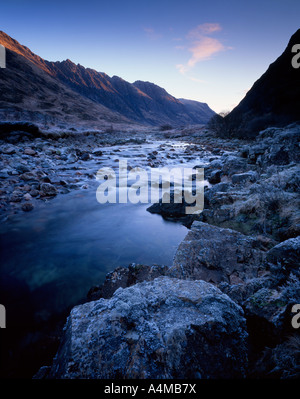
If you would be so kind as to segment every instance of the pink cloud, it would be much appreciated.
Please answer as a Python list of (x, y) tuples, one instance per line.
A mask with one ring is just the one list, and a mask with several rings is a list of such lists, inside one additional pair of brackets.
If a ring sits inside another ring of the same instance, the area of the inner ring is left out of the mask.
[(192, 53), (192, 57), (189, 60), (187, 64), (190, 67), (194, 67), (197, 63), (201, 61), (210, 59), (212, 55), (225, 50), (225, 48), (223, 44), (218, 40), (213, 38), (207, 37), (203, 37), (203, 38), (193, 44), (195, 45), (188, 50)]
[(177, 64), (176, 67), (179, 71), (181, 74), (185, 74), (188, 70), (188, 67), (185, 65), (181, 64)]
[(205, 35), (209, 34), (222, 30), (221, 26), (217, 23), (206, 23), (199, 25), (190, 31), (187, 36), (190, 39), (196, 39)]
[(222, 44), (220, 40), (211, 37), (207, 35), (209, 35), (222, 30), (221, 26), (217, 23), (204, 23), (189, 31), (186, 37), (191, 43), (188, 49), (188, 51), (192, 54), (189, 60), (184, 64), (180, 64), (176, 66), (180, 73), (184, 74), (194, 67), (197, 63), (202, 61), (209, 60), (213, 55), (226, 50), (230, 49), (230, 47), (226, 47)]

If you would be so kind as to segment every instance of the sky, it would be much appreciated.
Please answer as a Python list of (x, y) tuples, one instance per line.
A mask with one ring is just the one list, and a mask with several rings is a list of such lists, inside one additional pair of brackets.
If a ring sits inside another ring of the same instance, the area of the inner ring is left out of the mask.
[(50, 0), (1, 0), (0, 15), (0, 29), (43, 58), (50, 61), (62, 61), (66, 59), (111, 76), (117, 75), (131, 83), (137, 80), (149, 81), (162, 87), (175, 97), (205, 102), (216, 112), (230, 111), (239, 103), (254, 83), (279, 56), (284, 50), (291, 36), (300, 26), (300, 0), (294, 0), (205, 0), (108, 0), (104, 1)]

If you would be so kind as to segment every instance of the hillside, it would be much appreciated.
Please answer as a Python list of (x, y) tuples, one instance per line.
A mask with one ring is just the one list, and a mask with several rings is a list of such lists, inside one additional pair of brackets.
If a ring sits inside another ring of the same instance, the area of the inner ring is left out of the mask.
[(285, 50), (277, 60), (272, 63), (264, 74), (257, 80), (241, 102), (231, 112), (227, 117), (227, 121), (233, 126), (241, 130), (240, 134), (255, 135), (261, 130), (271, 125), (278, 126), (286, 125), (300, 120), (300, 69), (294, 68), (291, 61), (295, 54), (291, 52), (293, 46), (300, 43), (300, 28), (291, 38)]
[(190, 102), (173, 97), (162, 88), (152, 83), (137, 81), (132, 84), (117, 76), (110, 77), (105, 73), (74, 64), (71, 60), (52, 62), (43, 59), (0, 30), (0, 43), (7, 48), (7, 68), (0, 70), (1, 106), (1, 118), (17, 120), (24, 118), (31, 121), (42, 121), (55, 123), (59, 121), (79, 123), (83, 121), (87, 121), (94, 126), (104, 123), (127, 123), (157, 126), (167, 123), (174, 126), (205, 124), (215, 114), (206, 104), (198, 102)]

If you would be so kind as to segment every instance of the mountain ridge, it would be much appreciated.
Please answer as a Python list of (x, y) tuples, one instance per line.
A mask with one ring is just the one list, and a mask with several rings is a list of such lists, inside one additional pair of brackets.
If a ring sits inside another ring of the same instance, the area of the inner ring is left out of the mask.
[(124, 117), (116, 113), (101, 105), (81, 96), (67, 87), (31, 62), (19, 54), (7, 49), (6, 52), (6, 63), (8, 67), (4, 69), (0, 69), (0, 120), (5, 121), (25, 121), (32, 122), (45, 127), (56, 127), (64, 129), (70, 127), (88, 127), (91, 129), (108, 128), (112, 124), (129, 125), (130, 121)]
[(248, 135), (255, 135), (260, 131), (271, 125), (279, 127), (291, 123), (300, 121), (300, 68), (297, 69), (292, 66), (292, 59), (294, 55), (291, 50), (294, 44), (300, 44), (300, 29), (298, 29), (291, 37), (283, 53), (272, 63), (261, 77), (255, 81), (253, 85), (246, 95), (236, 107), (225, 117), (230, 125), (235, 128), (239, 128)]
[[(130, 83), (118, 76), (111, 77), (103, 72), (99, 72), (91, 68), (86, 68), (67, 59), (63, 61), (48, 61), (35, 54), (28, 48), (9, 36), (4, 32), (0, 30), (0, 42), (6, 49), (24, 58), (67, 89), (75, 93), (86, 100), (104, 107), (101, 112), (108, 113), (111, 120), (110, 113), (114, 113), (116, 118), (122, 123), (129, 123), (155, 126), (166, 124), (174, 126), (206, 124), (215, 113), (206, 104), (202, 110), (199, 101), (199, 112), (195, 113), (188, 104), (177, 99), (171, 95), (164, 89), (150, 82), (143, 82), (138, 80), (134, 83)], [(4, 89), (9, 91), (13, 103), (13, 89), (15, 85), (11, 79)], [(7, 68), (0, 71), (0, 77), (4, 77), (9, 67), (11, 55), (7, 59)], [(31, 79), (27, 76), (27, 82), (29, 86), (36, 80), (31, 73)], [(23, 61), (18, 57), (18, 61), (21, 65)], [(85, 113), (89, 114), (89, 104)], [(78, 96), (73, 97), (79, 101)], [(54, 93), (50, 92), (52, 98)], [(45, 80), (49, 79), (44, 75)]]

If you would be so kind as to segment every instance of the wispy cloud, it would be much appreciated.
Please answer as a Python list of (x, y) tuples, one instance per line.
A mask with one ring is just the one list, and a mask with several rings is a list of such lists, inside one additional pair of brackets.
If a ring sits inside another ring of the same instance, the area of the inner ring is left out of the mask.
[(145, 32), (147, 37), (152, 40), (156, 40), (162, 37), (162, 35), (156, 32), (153, 28), (149, 27), (145, 27), (144, 29), (143, 27), (144, 32)]
[(191, 39), (196, 39), (200, 38), (204, 35), (212, 34), (213, 33), (222, 30), (220, 24), (216, 23), (205, 23), (201, 25), (199, 25), (188, 33), (187, 37)]
[(212, 56), (222, 51), (225, 51), (232, 48), (224, 46), (220, 40), (209, 36), (209, 35), (213, 34), (222, 30), (221, 26), (217, 23), (205, 23), (200, 25), (189, 31), (186, 36), (187, 42), (186, 47), (191, 54), (191, 55), (187, 62), (183, 64), (176, 65), (176, 67), (180, 73), (185, 74), (190, 70), (195, 67), (196, 64), (203, 61), (211, 59)]
[(212, 55), (225, 50), (225, 48), (223, 44), (217, 39), (209, 37), (203, 37), (193, 44), (193, 46), (188, 50), (192, 53), (192, 57), (189, 59), (187, 64), (189, 68), (191, 68), (195, 66), (198, 62), (210, 59)]
[(175, 49), (180, 50), (184, 50), (186, 47), (183, 45), (177, 45), (176, 44)]
[(208, 83), (205, 80), (193, 77), (194, 76), (187, 76), (186, 74), (189, 70), (190, 69), (187, 65), (181, 64), (179, 64), (175, 66), (181, 74), (186, 75), (187, 78), (195, 82), (200, 83)]
[(190, 76), (188, 78), (193, 81), (199, 83), (207, 83), (207, 81), (200, 79)]
[(183, 64), (177, 64), (176, 67), (181, 74), (185, 74), (188, 70), (187, 66)]

